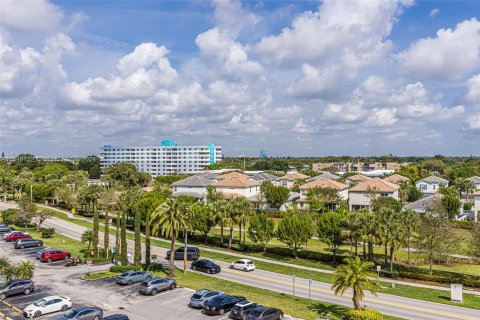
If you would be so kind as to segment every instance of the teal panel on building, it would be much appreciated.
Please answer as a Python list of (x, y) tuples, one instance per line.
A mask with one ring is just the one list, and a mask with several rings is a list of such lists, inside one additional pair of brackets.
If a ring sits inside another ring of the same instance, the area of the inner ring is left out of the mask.
[(176, 141), (172, 140), (162, 140), (161, 145), (162, 146), (166, 147), (169, 146), (178, 146), (178, 143)]
[(215, 145), (213, 144), (208, 144), (207, 147), (209, 148), (210, 154), (210, 164), (216, 163), (215, 162)]

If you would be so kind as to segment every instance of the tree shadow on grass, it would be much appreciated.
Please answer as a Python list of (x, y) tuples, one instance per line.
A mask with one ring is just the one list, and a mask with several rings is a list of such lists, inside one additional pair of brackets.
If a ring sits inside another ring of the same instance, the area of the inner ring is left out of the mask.
[(346, 307), (335, 305), (328, 304), (320, 302), (316, 302), (314, 303), (307, 308), (310, 310), (315, 311), (318, 315), (320, 317), (336, 319), (345, 319), (347, 315), (347, 313), (349, 309)]

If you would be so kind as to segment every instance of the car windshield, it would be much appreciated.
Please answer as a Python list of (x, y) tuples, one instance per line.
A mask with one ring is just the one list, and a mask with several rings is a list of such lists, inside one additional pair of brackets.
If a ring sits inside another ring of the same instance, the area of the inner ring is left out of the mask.
[(45, 299), (41, 299), (39, 300), (38, 300), (33, 304), (38, 307), (43, 305), (46, 301)]
[(194, 299), (201, 299), (202, 297), (202, 296), (198, 294), (195, 294), (191, 297)]
[(76, 310), (71, 310), (67, 312), (64, 316), (68, 318), (74, 318), (79, 312)]
[(125, 272), (120, 275), (122, 277), (126, 277), (130, 275), (130, 272)]
[(253, 262), (252, 261), (248, 261), (247, 264), (249, 265), (253, 265)]
[(226, 297), (222, 296), (218, 296), (220, 297), (216, 297), (211, 300), (212, 303), (221, 303), (224, 299)]
[(205, 265), (210, 266), (214, 266), (214, 263), (210, 261), (206, 260), (208, 261), (205, 261)]

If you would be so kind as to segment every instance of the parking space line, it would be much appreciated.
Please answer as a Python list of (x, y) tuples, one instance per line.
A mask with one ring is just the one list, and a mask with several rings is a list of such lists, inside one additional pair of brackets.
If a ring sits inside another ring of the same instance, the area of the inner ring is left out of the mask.
[(170, 300), (170, 301), (165, 302), (159, 305), (164, 305), (172, 302), (175, 301), (191, 296), (191, 294), (187, 294), (189, 295), (182, 296), (178, 298)]
[(29, 297), (38, 296), (36, 295), (47, 294), (44, 292), (34, 292), (36, 293), (32, 293), (28, 295), (23, 296), (19, 296), (8, 299), (8, 301), (18, 300), (20, 299), (24, 299)]

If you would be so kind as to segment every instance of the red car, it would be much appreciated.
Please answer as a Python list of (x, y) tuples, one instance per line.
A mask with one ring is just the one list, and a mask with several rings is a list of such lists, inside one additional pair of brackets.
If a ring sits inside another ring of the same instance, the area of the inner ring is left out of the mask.
[(5, 238), (7, 242), (15, 241), (19, 239), (30, 238), (31, 238), (31, 236), (30, 234), (16, 231), (11, 233)]
[(47, 263), (57, 260), (63, 260), (66, 258), (70, 258), (71, 254), (68, 252), (60, 250), (54, 249), (53, 250), (49, 250), (44, 252), (41, 257), (40, 260), (43, 262), (49, 262)]

